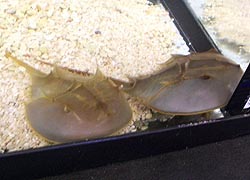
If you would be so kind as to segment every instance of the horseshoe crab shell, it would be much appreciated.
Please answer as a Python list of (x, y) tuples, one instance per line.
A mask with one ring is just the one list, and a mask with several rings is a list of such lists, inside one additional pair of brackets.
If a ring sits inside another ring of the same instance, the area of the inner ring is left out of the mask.
[(17, 59), (7, 52), (6, 57), (11, 59), (21, 66), (25, 67), (32, 78), (32, 100), (26, 104), (27, 118), (32, 128), (40, 135), (50, 141), (57, 142), (68, 142), (85, 139), (107, 136), (117, 131), (127, 124), (132, 117), (132, 112), (128, 103), (119, 89), (113, 85), (110, 79), (105, 77), (98, 69), (95, 75), (85, 74), (87, 73), (78, 74), (71, 70), (55, 66), (49, 75), (37, 70), (25, 63)]
[(140, 98), (144, 104), (157, 111), (165, 114), (182, 115), (191, 115), (205, 113), (217, 108), (220, 108), (226, 105), (235, 89), (242, 76), (243, 72), (238, 64), (236, 64), (222, 55), (212, 50), (202, 53), (195, 53), (188, 55), (173, 55), (172, 58), (165, 63), (160, 71), (148, 77), (142, 77), (129, 84), (124, 84), (124, 91), (133, 96)]

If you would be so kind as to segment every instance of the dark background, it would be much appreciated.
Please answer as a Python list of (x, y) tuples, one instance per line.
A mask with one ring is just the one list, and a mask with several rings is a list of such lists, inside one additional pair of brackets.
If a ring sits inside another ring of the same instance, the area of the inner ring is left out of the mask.
[(170, 179), (242, 179), (250, 179), (250, 135), (223, 141), (174, 152), (162, 154), (145, 158), (118, 163), (111, 164), (96, 168), (79, 171), (57, 176), (41, 178), (44, 179), (50, 180), (82, 179), (86, 180), (101, 179), (151, 179), (163, 179), (161, 180)]

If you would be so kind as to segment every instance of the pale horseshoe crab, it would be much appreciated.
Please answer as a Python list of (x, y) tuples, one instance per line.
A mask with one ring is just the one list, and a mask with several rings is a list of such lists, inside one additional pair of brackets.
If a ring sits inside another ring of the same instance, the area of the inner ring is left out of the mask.
[(129, 83), (114, 81), (118, 84), (123, 84), (123, 90), (132, 96), (138, 97), (147, 106), (161, 113), (175, 115), (194, 115), (209, 112), (215, 109), (224, 107), (228, 102), (231, 96), (238, 84), (243, 74), (243, 72), (239, 65), (214, 50), (201, 53), (192, 53), (188, 55), (173, 55), (166, 63), (162, 64), (160, 71), (146, 77), (141, 77), (133, 80)]
[(6, 57), (11, 59), (21, 66), (25, 67), (32, 79), (32, 85), (31, 89), (32, 93), (32, 97), (31, 102), (26, 103), (26, 114), (30, 125), (38, 134), (50, 141), (55, 142), (70, 142), (78, 140), (101, 137), (111, 134), (119, 130), (127, 124), (132, 117), (132, 112), (128, 103), (120, 90), (110, 82), (109, 78), (107, 78), (97, 69), (96, 74), (92, 75), (78, 72), (65, 68), (54, 66), (53, 70), (48, 75), (34, 68), (12, 56), (10, 52), (6, 52)]

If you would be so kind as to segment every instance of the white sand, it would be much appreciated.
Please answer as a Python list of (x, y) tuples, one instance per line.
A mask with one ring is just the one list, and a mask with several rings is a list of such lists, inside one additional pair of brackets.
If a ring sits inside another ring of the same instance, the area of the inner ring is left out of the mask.
[[(187, 48), (181, 37), (173, 26), (172, 20), (169, 17), (167, 12), (161, 6), (149, 6), (146, 0), (120, 1), (107, 0), (103, 1), (85, 0), (75, 0), (71, 1), (55, 0), (43, 0), (39, 1), (31, 0), (0, 0), (0, 87), (0, 152), (13, 151), (39, 147), (49, 145), (47, 142), (37, 136), (30, 128), (26, 121), (24, 103), (30, 100), (30, 78), (24, 68), (18, 66), (4, 57), (4, 53), (8, 49), (17, 57), (39, 69), (46, 70), (37, 63), (36, 60), (41, 60), (84, 71), (94, 72), (98, 64), (99, 68), (103, 71), (105, 75), (114, 77), (126, 80), (127, 75), (134, 77), (151, 73), (155, 71), (159, 68), (159, 64), (166, 61), (171, 54), (187, 52)], [(151, 111), (134, 99), (128, 99), (131, 105), (134, 115), (133, 120), (130, 125), (122, 130), (122, 134), (136, 131), (134, 124), (135, 121), (143, 120), (151, 117)]]

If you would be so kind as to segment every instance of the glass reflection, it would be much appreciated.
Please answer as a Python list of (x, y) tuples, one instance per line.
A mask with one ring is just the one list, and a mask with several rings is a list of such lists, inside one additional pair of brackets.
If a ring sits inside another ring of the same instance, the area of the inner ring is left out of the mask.
[(231, 0), (186, 0), (189, 4), (197, 16), (201, 21), (212, 38), (224, 55), (229, 57), (234, 60), (241, 65), (242, 69), (245, 70), (250, 62), (250, 27), (248, 24), (250, 21), (250, 0), (237, 0), (239, 1)]

